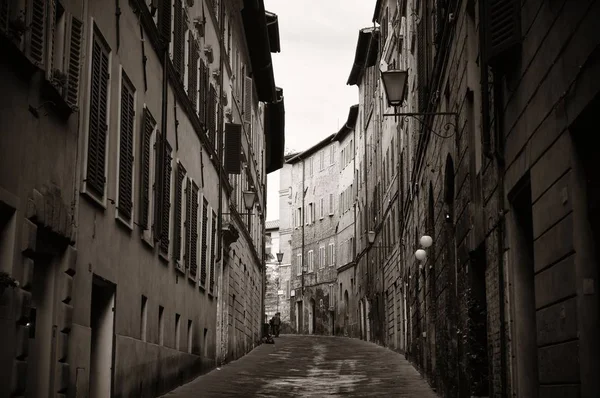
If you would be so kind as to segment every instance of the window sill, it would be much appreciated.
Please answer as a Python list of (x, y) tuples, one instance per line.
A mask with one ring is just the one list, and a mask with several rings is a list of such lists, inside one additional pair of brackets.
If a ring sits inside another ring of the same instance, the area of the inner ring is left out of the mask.
[(115, 217), (117, 224), (122, 225), (120, 226), (127, 230), (129, 231), (127, 232), (132, 232), (133, 230), (133, 220), (128, 221), (124, 219), (118, 215), (118, 208), (117, 210), (117, 214)]
[(149, 239), (146, 235), (146, 232), (150, 231), (148, 230), (142, 230), (141, 233), (141, 239), (147, 247), (148, 247), (153, 250), (154, 248), (154, 244), (151, 240), (151, 236)]
[(180, 273), (180, 274), (185, 275), (186, 271), (184, 267), (180, 261), (178, 260), (176, 260), (174, 261), (175, 265), (175, 270)]
[(81, 195), (85, 197), (94, 205), (98, 207), (103, 211), (107, 209), (107, 206), (104, 199), (100, 199), (95, 195), (87, 191), (86, 185), (84, 181), (83, 190), (81, 191)]
[(193, 284), (194, 286), (197, 282), (197, 275), (190, 272), (188, 274), (188, 278), (189, 282)]
[(59, 91), (58, 88), (46, 79), (44, 79), (42, 83), (41, 89), (41, 93), (44, 99), (49, 100), (52, 104), (52, 108), (61, 119), (66, 120), (70, 117), (69, 116), (77, 110), (68, 105), (65, 100), (63, 96)]
[(168, 255), (168, 253), (166, 254), (162, 252), (159, 251), (159, 259), (161, 259), (167, 265), (168, 265), (170, 261)]

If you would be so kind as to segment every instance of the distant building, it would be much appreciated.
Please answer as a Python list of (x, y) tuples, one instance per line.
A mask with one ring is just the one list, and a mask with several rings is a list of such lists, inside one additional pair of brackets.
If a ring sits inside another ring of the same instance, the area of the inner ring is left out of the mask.
[[(279, 220), (266, 221), (265, 234), (266, 247), (265, 245), (266, 281), (265, 310), (266, 323), (279, 311), (282, 323), (282, 327), (281, 331), (284, 333), (289, 332), (290, 324), (290, 272), (289, 253), (287, 260), (285, 255), (281, 250), (279, 228)], [(283, 254), (282, 262), (278, 263), (277, 253)]]

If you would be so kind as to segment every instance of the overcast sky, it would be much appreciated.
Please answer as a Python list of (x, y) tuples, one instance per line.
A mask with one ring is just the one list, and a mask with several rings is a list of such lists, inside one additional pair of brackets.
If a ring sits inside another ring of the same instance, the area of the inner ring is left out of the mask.
[[(264, 0), (266, 10), (278, 15), (281, 46), (281, 53), (272, 54), (276, 86), (283, 88), (285, 105), (285, 131), (286, 149), (297, 151), (305, 150), (329, 135), (338, 131), (340, 126), (346, 121), (350, 107), (358, 102), (358, 87), (345, 85), (353, 63), (359, 29), (373, 25), (372, 18), (376, 0)], [(279, 171), (268, 175), (267, 220), (274, 220), (279, 218)]]

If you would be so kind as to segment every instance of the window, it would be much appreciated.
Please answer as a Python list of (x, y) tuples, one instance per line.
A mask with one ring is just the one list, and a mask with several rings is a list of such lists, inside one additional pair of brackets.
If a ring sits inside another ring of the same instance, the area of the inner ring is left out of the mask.
[(180, 321), (181, 319), (180, 314), (176, 313), (175, 316), (175, 349), (178, 350), (180, 349), (180, 336), (181, 332), (180, 327), (181, 329)]
[[(73, 110), (78, 104), (79, 85), (82, 55), (83, 23), (64, 9), (60, 1), (49, 2), (47, 19), (49, 36), (47, 44), (48, 60), (46, 70), (48, 81), (52, 83), (65, 101)], [(39, 40), (34, 37), (36, 32), (34, 20), (31, 22), (31, 42)], [(33, 0), (32, 19), (38, 20), (34, 15), (37, 3), (43, 5), (45, 1)], [(34, 46), (38, 48), (44, 47)]]
[(308, 164), (308, 176), (312, 176), (313, 174), (313, 158), (310, 158), (307, 160)]
[[(170, 221), (171, 191), (172, 157), (172, 149), (168, 142), (165, 142), (165, 152), (163, 156), (164, 166), (161, 171), (163, 175), (163, 186), (161, 191), (155, 191), (157, 195), (161, 194), (162, 204), (162, 208), (160, 214), (155, 211), (155, 224), (160, 223), (161, 225), (160, 242), (160, 252), (167, 257), (169, 253)], [(167, 140), (166, 135), (162, 139)], [(158, 185), (155, 181), (155, 186), (159, 186)]]
[(185, 223), (186, 237), (186, 268), (188, 268), (190, 273), (190, 277), (195, 278), (197, 274), (198, 258), (198, 200), (199, 188), (197, 184), (188, 178), (186, 193), (186, 219)]
[(185, 40), (187, 24), (185, 20), (185, 15), (182, 0), (174, 0), (173, 5), (173, 27), (171, 47), (171, 57), (175, 71), (182, 83), (184, 81), (185, 67)]
[(158, 321), (158, 344), (160, 345), (164, 345), (164, 308), (163, 306), (159, 306)]
[(319, 250), (319, 268), (324, 268), (326, 264), (326, 252), (325, 247), (320, 247)]
[(193, 332), (192, 325), (192, 320), (188, 320), (187, 331), (187, 351), (190, 355), (192, 352)]
[(207, 256), (208, 244), (207, 240), (208, 236), (207, 234), (208, 214), (208, 201), (203, 197), (202, 220), (202, 225), (201, 229), (202, 233), (202, 246), (200, 258), (201, 268), (200, 279), (199, 283), (202, 287), (205, 285), (207, 276)]
[(316, 219), (315, 215), (316, 211), (315, 209), (315, 205), (314, 203), (310, 203), (310, 223), (314, 223)]
[(314, 214), (314, 205), (313, 203), (309, 203), (309, 205), (306, 223), (308, 225), (312, 223), (313, 222)]
[(141, 169), (140, 194), (140, 225), (143, 231), (149, 231), (151, 226), (150, 221), (150, 216), (154, 203), (153, 186), (151, 182), (155, 177), (156, 144), (158, 135), (156, 122), (148, 109), (144, 107), (141, 137), (141, 158), (140, 165)]
[(329, 198), (329, 214), (331, 217), (334, 213), (334, 194), (332, 193), (330, 193)]
[(133, 196), (134, 176), (133, 172), (134, 162), (134, 136), (135, 114), (135, 90), (125, 73), (121, 69), (121, 95), (119, 115), (120, 122), (119, 129), (118, 168), (117, 201), (117, 216), (129, 225), (131, 224), (133, 213)]
[(314, 261), (313, 250), (309, 250), (311, 251), (308, 251), (307, 261), (308, 271), (309, 273), (314, 272)]
[(104, 199), (106, 176), (106, 159), (108, 139), (108, 124), (110, 69), (110, 49), (98, 31), (94, 30), (92, 41), (91, 68), (89, 102), (89, 110), (87, 146), (87, 157), (85, 179), (85, 190), (100, 199)]
[[(187, 191), (188, 193), (189, 179), (186, 184), (186, 171), (183, 165), (179, 162), (177, 162), (176, 167), (175, 189), (174, 196), (174, 232), (173, 237), (174, 241), (173, 248), (173, 258), (178, 269), (183, 270), (181, 257), (182, 253), (183, 236), (187, 237), (187, 222), (191, 219), (190, 210), (188, 203), (189, 199), (186, 199), (185, 210), (186, 208), (185, 223), (185, 235), (183, 230), (184, 226), (183, 215), (184, 203), (183, 205), (184, 196), (188, 198)], [(186, 268), (188, 267), (187, 260), (188, 257), (187, 248), (188, 243), (186, 241)], [(186, 186), (184, 194), (184, 185)]]
[(335, 162), (335, 148), (332, 144), (332, 146), (330, 146), (330, 157), (329, 155), (330, 161), (330, 165), (333, 165)]
[(147, 340), (147, 297), (143, 295), (141, 296), (141, 300), (140, 333), (140, 339), (144, 342), (148, 341)]
[(323, 219), (324, 217), (324, 199), (322, 196), (319, 201), (319, 213), (320, 219)]
[(335, 247), (334, 243), (330, 243), (328, 246), (328, 251), (327, 255), (328, 263), (331, 267), (332, 266), (335, 264)]
[(193, 105), (196, 112), (199, 110), (198, 103), (198, 82), (199, 60), (200, 51), (198, 43), (191, 32), (188, 30), (189, 40), (189, 54), (187, 66), (187, 90), (188, 96)]
[(302, 255), (300, 252), (296, 257), (296, 270), (297, 276), (303, 275), (302, 274)]

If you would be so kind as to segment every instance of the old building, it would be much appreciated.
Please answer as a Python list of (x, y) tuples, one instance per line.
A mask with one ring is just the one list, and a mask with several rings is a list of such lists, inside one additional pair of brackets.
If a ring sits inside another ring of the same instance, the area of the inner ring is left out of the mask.
[(264, 10), (263, 1), (133, 1), (110, 5), (97, 1), (1, 1), (0, 35), (8, 56), (2, 60), (2, 80), (6, 93), (1, 113), (1, 150), (2, 270), (19, 281), (19, 287), (2, 290), (2, 329), (8, 331), (0, 351), (0, 368), (9, 382), (0, 384), (0, 395), (38, 396), (42, 390), (70, 396), (156, 396), (221, 363), (243, 355), (260, 342), (264, 288), (264, 219), (266, 174), (283, 164), (283, 91), (274, 84), (271, 53), (279, 51), (277, 16)]
[[(287, 185), (289, 199), (280, 194), (280, 200), (284, 201), (290, 210), (286, 220), (292, 224), (290, 233), (280, 235), (282, 240), (289, 237), (291, 248), (291, 288), (295, 293), (291, 293), (290, 316), (294, 330), (298, 333), (311, 334), (332, 334), (334, 329), (334, 310), (332, 306), (336, 275), (336, 232), (338, 204), (338, 178), (336, 157), (338, 142), (334, 140), (335, 134), (332, 134), (308, 150), (288, 157), (280, 173), (280, 189), (284, 190)], [(280, 225), (283, 230), (284, 224), (280, 218)], [(290, 225), (284, 225), (289, 230)]]
[[(593, 112), (598, 109), (600, 84), (592, 77), (599, 73), (599, 37), (590, 33), (600, 12), (599, 1), (569, 3), (500, 1), (398, 2), (378, 0), (373, 19), (377, 26), (360, 31), (354, 64), (348, 83), (359, 86), (358, 157), (367, 160), (358, 166), (365, 181), (358, 180), (358, 214), (365, 208), (369, 215), (357, 215), (357, 253), (361, 336), (403, 351), (442, 396), (594, 396), (598, 395), (599, 344), (596, 338), (600, 329), (598, 290), (597, 230), (597, 186), (588, 131)], [(378, 70), (408, 70), (402, 102), (396, 108), (388, 106), (389, 99)]]
[(280, 313), (281, 325), (281, 333), (287, 333), (291, 332), (290, 315), (291, 265), (289, 261), (290, 256), (285, 254), (281, 249), (281, 240), (279, 230), (279, 220), (267, 221), (265, 227), (265, 260), (266, 284), (265, 307), (265, 322), (268, 322), (276, 313)]
[(348, 336), (359, 337), (359, 320), (357, 301), (350, 299), (358, 295), (355, 245), (356, 227), (356, 195), (357, 187), (355, 183), (356, 171), (356, 138), (355, 129), (358, 117), (358, 105), (354, 105), (350, 109), (347, 120), (334, 138), (338, 143), (339, 150), (337, 162), (338, 174), (338, 196), (339, 210), (337, 216), (336, 236), (338, 252), (336, 261), (337, 281), (333, 300), (330, 306), (335, 312), (335, 334)]

